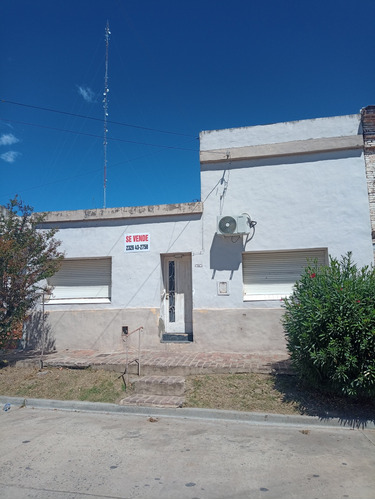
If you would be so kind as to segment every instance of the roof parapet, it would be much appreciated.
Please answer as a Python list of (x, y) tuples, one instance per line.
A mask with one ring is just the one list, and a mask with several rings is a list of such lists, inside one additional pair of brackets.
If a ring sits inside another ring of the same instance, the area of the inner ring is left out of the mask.
[(45, 218), (44, 222), (62, 222), (83, 221), (106, 220), (152, 217), (184, 215), (199, 214), (203, 212), (203, 203), (199, 201), (187, 203), (170, 204), (142, 206), (93, 209), (66, 211), (45, 212)]

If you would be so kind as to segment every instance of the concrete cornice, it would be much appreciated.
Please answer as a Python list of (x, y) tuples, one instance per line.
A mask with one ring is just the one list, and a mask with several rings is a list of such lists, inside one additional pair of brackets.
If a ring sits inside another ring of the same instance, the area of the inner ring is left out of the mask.
[(69, 211), (64, 211), (46, 212), (45, 222), (61, 222), (84, 221), (107, 220), (116, 220), (121, 219), (169, 216), (184, 215), (201, 214), (203, 211), (203, 202), (190, 202), (192, 203), (169, 204), (131, 207), (125, 207), (81, 210)]
[(233, 147), (225, 149), (216, 149), (204, 151), (200, 151), (200, 161), (202, 164), (237, 160), (242, 160), (271, 157), (305, 154), (363, 148), (363, 139), (362, 135), (322, 138), (301, 140), (279, 143), (256, 145), (240, 147)]

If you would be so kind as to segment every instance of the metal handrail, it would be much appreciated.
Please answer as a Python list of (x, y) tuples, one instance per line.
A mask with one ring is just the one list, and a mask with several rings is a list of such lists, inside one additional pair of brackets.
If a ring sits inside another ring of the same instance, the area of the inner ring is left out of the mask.
[[(121, 335), (122, 339), (125, 346), (126, 358), (126, 362), (125, 369), (121, 376), (123, 380), (126, 389), (129, 382), (129, 364), (135, 362), (137, 363), (138, 367), (138, 377), (141, 373), (141, 364), (140, 360), (141, 346), (141, 334), (144, 330), (143, 326), (142, 326), (126, 334), (123, 331)], [(138, 357), (133, 359), (134, 360), (129, 361), (129, 349), (128, 340), (130, 336), (138, 331)]]

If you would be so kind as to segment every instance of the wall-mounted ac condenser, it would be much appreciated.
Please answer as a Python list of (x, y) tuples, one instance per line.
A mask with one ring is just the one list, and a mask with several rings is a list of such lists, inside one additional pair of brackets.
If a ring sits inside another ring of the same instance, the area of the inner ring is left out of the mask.
[(231, 215), (226, 215), (217, 217), (217, 233), (221, 235), (226, 236), (249, 234), (250, 230), (250, 227), (248, 223), (248, 217), (244, 215), (233, 216)]

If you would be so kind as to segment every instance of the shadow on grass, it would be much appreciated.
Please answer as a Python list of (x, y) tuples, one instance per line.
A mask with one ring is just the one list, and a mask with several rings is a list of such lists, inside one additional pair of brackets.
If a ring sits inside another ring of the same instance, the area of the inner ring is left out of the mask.
[(274, 388), (283, 395), (283, 401), (287, 403), (294, 403), (302, 415), (315, 416), (328, 423), (331, 419), (338, 419), (340, 423), (343, 427), (364, 428), (370, 423), (375, 423), (375, 401), (372, 399), (352, 399), (317, 391), (303, 385), (296, 375), (291, 374), (279, 373), (275, 372), (274, 379)]
[(41, 354), (41, 350), (9, 349), (7, 350), (0, 350), (0, 369), (10, 366), (15, 366), (17, 362), (21, 362), (20, 365), (24, 367), (29, 366), (40, 366)]

